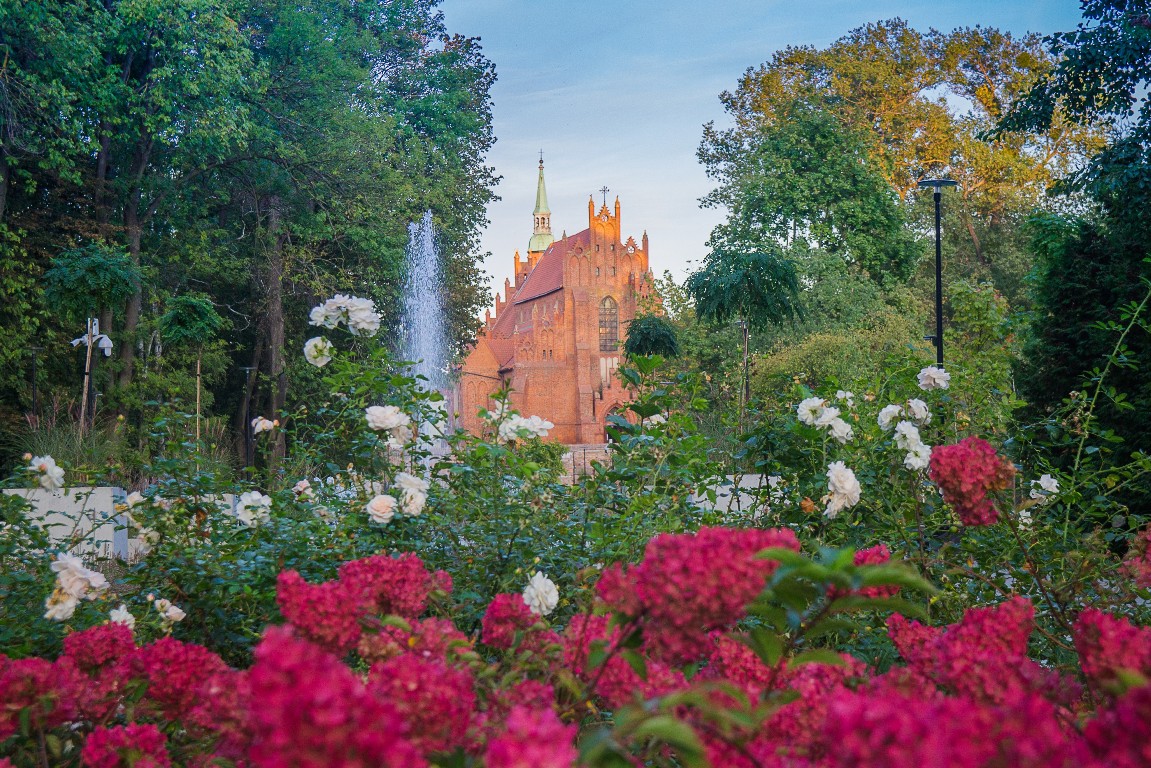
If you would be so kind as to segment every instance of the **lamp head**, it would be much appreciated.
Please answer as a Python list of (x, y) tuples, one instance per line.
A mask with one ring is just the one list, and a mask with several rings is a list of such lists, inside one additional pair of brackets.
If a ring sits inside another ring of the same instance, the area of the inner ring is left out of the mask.
[(954, 187), (958, 186), (958, 182), (950, 179), (925, 179), (918, 182), (918, 186), (921, 188), (933, 188), (935, 193), (940, 193), (943, 187)]

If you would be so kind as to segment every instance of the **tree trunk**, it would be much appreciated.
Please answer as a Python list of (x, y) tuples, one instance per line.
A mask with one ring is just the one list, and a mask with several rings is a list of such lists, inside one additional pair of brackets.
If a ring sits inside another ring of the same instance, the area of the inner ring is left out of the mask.
[(106, 121), (101, 121), (100, 128), (99, 148), (96, 163), (96, 179), (94, 191), (94, 207), (97, 221), (106, 229), (111, 217), (108, 209), (106, 188), (109, 164), (110, 151), (111, 127)]
[(256, 342), (251, 361), (250, 370), (246, 375), (244, 385), (244, 395), (242, 399), (236, 416), (240, 427), (239, 431), (243, 438), (241, 449), (243, 453), (245, 467), (251, 466), (254, 457), (251, 442), (251, 403), (256, 387), (265, 344), (263, 324), (256, 335)]
[[(121, 359), (122, 369), (119, 376), (119, 386), (123, 388), (129, 386), (133, 381), (136, 352), (136, 340), (135, 336), (142, 308), (142, 287), (140, 285), (126, 303), (123, 327), (124, 333), (121, 345)], [(139, 216), (139, 194), (130, 197), (124, 213), (124, 220), (128, 241), (129, 256), (135, 264), (140, 264), (142, 228), (142, 223)]]
[(976, 258), (979, 263), (987, 264), (978, 235), (975, 229), (973, 220), (965, 206), (961, 212), (961, 216), (966, 227), (973, 244)]
[(7, 151), (2, 147), (0, 147), (0, 224), (3, 224), (5, 218), (7, 197), (10, 186), (11, 174), (11, 169), (7, 161)]
[[(285, 333), (283, 299), (284, 253), (287, 237), (283, 230), (281, 218), (281, 201), (277, 195), (268, 200), (268, 232), (270, 243), (268, 254), (268, 284), (267, 317), (269, 360), (269, 369), (272, 380), (272, 405), (273, 417), (277, 418), (286, 405), (287, 381), (284, 359)], [(283, 430), (274, 430), (275, 441), (270, 459), (273, 465), (280, 461), (286, 453), (286, 442)]]

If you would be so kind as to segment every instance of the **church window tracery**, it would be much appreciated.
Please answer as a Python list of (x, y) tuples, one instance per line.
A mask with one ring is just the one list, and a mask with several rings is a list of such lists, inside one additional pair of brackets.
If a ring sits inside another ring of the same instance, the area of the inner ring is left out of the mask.
[(617, 350), (619, 338), (618, 333), (619, 322), (618, 303), (610, 296), (606, 296), (600, 304), (599, 323), (599, 348), (601, 352), (612, 352)]

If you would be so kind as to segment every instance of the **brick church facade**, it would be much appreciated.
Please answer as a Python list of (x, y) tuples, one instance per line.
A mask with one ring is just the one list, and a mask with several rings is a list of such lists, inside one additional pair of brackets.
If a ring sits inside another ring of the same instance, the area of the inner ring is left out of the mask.
[(462, 365), (457, 392), (460, 424), (473, 433), (481, 429), (478, 408), (491, 408), (490, 395), (503, 386), (511, 386), (511, 404), (524, 415), (539, 415), (555, 424), (547, 439), (568, 444), (603, 444), (607, 414), (624, 407), (630, 398), (615, 374), (620, 362), (622, 339), (641, 299), (651, 294), (653, 281), (648, 262), (648, 239), (645, 231), (640, 242), (621, 236), (619, 199), (611, 211), (604, 202), (597, 212), (593, 199), (588, 202), (588, 227), (575, 235), (553, 238), (541, 159), (531, 239), (524, 259), (517, 250), (514, 259), (514, 280), (505, 280), (504, 296), (496, 295), (494, 316), (489, 310), (476, 342)]

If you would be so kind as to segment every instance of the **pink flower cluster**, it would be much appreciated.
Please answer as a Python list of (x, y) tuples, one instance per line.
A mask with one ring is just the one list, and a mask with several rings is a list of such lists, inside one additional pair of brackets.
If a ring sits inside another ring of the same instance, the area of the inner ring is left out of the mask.
[(1081, 613), (1076, 623), (1074, 636), (1075, 646), (1078, 652), (1083, 673), (1093, 687), (1106, 691), (1115, 688), (1125, 670), (1140, 675), (1151, 682), (1151, 628), (1135, 627), (1126, 617), (1115, 617), (1095, 609), (1087, 609)]
[(550, 709), (532, 709), (516, 705), (507, 718), (507, 732), (491, 741), (486, 749), (484, 765), (488, 768), (569, 768), (578, 756), (572, 743), (578, 727), (574, 725), (564, 725)]
[(1130, 550), (1124, 564), (1125, 571), (1135, 582), (1138, 587), (1151, 589), (1151, 524), (1136, 534), (1131, 544)]
[(940, 446), (932, 449), (929, 476), (939, 487), (945, 500), (954, 507), (964, 525), (971, 526), (981, 526), (994, 524), (1000, 514), (987, 493), (1008, 488), (1013, 480), (1015, 470), (1011, 463), (997, 455), (993, 447), (985, 441), (976, 437), (969, 437), (956, 444)]
[(607, 582), (599, 590), (600, 597), (619, 613), (644, 618), (644, 643), (653, 656), (674, 665), (704, 658), (711, 646), (708, 635), (711, 631), (730, 628), (745, 615), (748, 604), (763, 591), (768, 578), (778, 565), (776, 561), (756, 557), (759, 552), (768, 548), (784, 548), (799, 551), (799, 541), (789, 529), (741, 529), (704, 527), (695, 534), (660, 534), (648, 543), (643, 561), (629, 570), (607, 571)]
[[(848, 655), (804, 664), (787, 655), (769, 666), (733, 627), (778, 564), (756, 555), (768, 546), (798, 547), (789, 532), (705, 529), (695, 536), (663, 536), (652, 541), (640, 565), (609, 570), (598, 594), (618, 611), (616, 615), (576, 614), (559, 636), (542, 627), (517, 594), (493, 599), (483, 620), (484, 651), (509, 648), (520, 634), (523, 653), (479, 655), (472, 640), (444, 618), (420, 618), (430, 590), (448, 587), (414, 558), (372, 558), (342, 567), (338, 581), (310, 586), (295, 574), (283, 574), (280, 599), (298, 619), (267, 631), (248, 670), (233, 670), (208, 649), (168, 637), (138, 648), (128, 628), (109, 624), (68, 635), (58, 660), (0, 658), (0, 740), (24, 738), (22, 724), (70, 741), (82, 768), (166, 768), (173, 763), (198, 768), (221, 763), (260, 768), (352, 768), (381, 765), (421, 768), (459, 751), (467, 762), (498, 768), (571, 768), (579, 758), (574, 742), (586, 714), (601, 706), (620, 713), (617, 723), (669, 712), (694, 731), (710, 764), (744, 768), (906, 768), (935, 765), (962, 768), (1132, 768), (1151, 764), (1151, 630), (1094, 609), (1082, 612), (1072, 633), (1089, 690), (1027, 657), (1035, 610), (1023, 597), (966, 612), (958, 623), (936, 628), (893, 615), (887, 628), (902, 661), (881, 674)], [(615, 733), (612, 737), (636, 765), (658, 756), (676, 759), (671, 748)], [(355, 619), (355, 632), (316, 626), (329, 611), (338, 624), (340, 608)], [(858, 564), (886, 562), (890, 555), (882, 545), (857, 554)], [(373, 623), (371, 616), (387, 612), (402, 615), (405, 622)], [(672, 616), (674, 602), (688, 618)], [(325, 604), (333, 593), (347, 601)]]
[(512, 648), (518, 633), (521, 640), (520, 649), (540, 652), (547, 644), (558, 642), (559, 638), (554, 632), (542, 628), (540, 617), (532, 612), (520, 594), (501, 593), (496, 595), (488, 607), (482, 619), (482, 638), (484, 643), (494, 648), (507, 650)]
[(171, 764), (166, 747), (166, 739), (155, 724), (139, 724), (133, 723), (123, 726), (106, 728), (98, 726), (87, 739), (81, 753), (81, 764), (87, 768), (165, 768)]
[(424, 612), (430, 591), (437, 590), (447, 593), (451, 591), (451, 577), (443, 571), (429, 574), (418, 557), (409, 552), (397, 558), (379, 555), (345, 563), (340, 567), (339, 579), (314, 585), (308, 583), (295, 571), (284, 571), (279, 575), (277, 585), (277, 600), (283, 616), (311, 641), (339, 655), (343, 655), (357, 646), (363, 634), (363, 618), (369, 615), (396, 615), (408, 619), (414, 619)]

